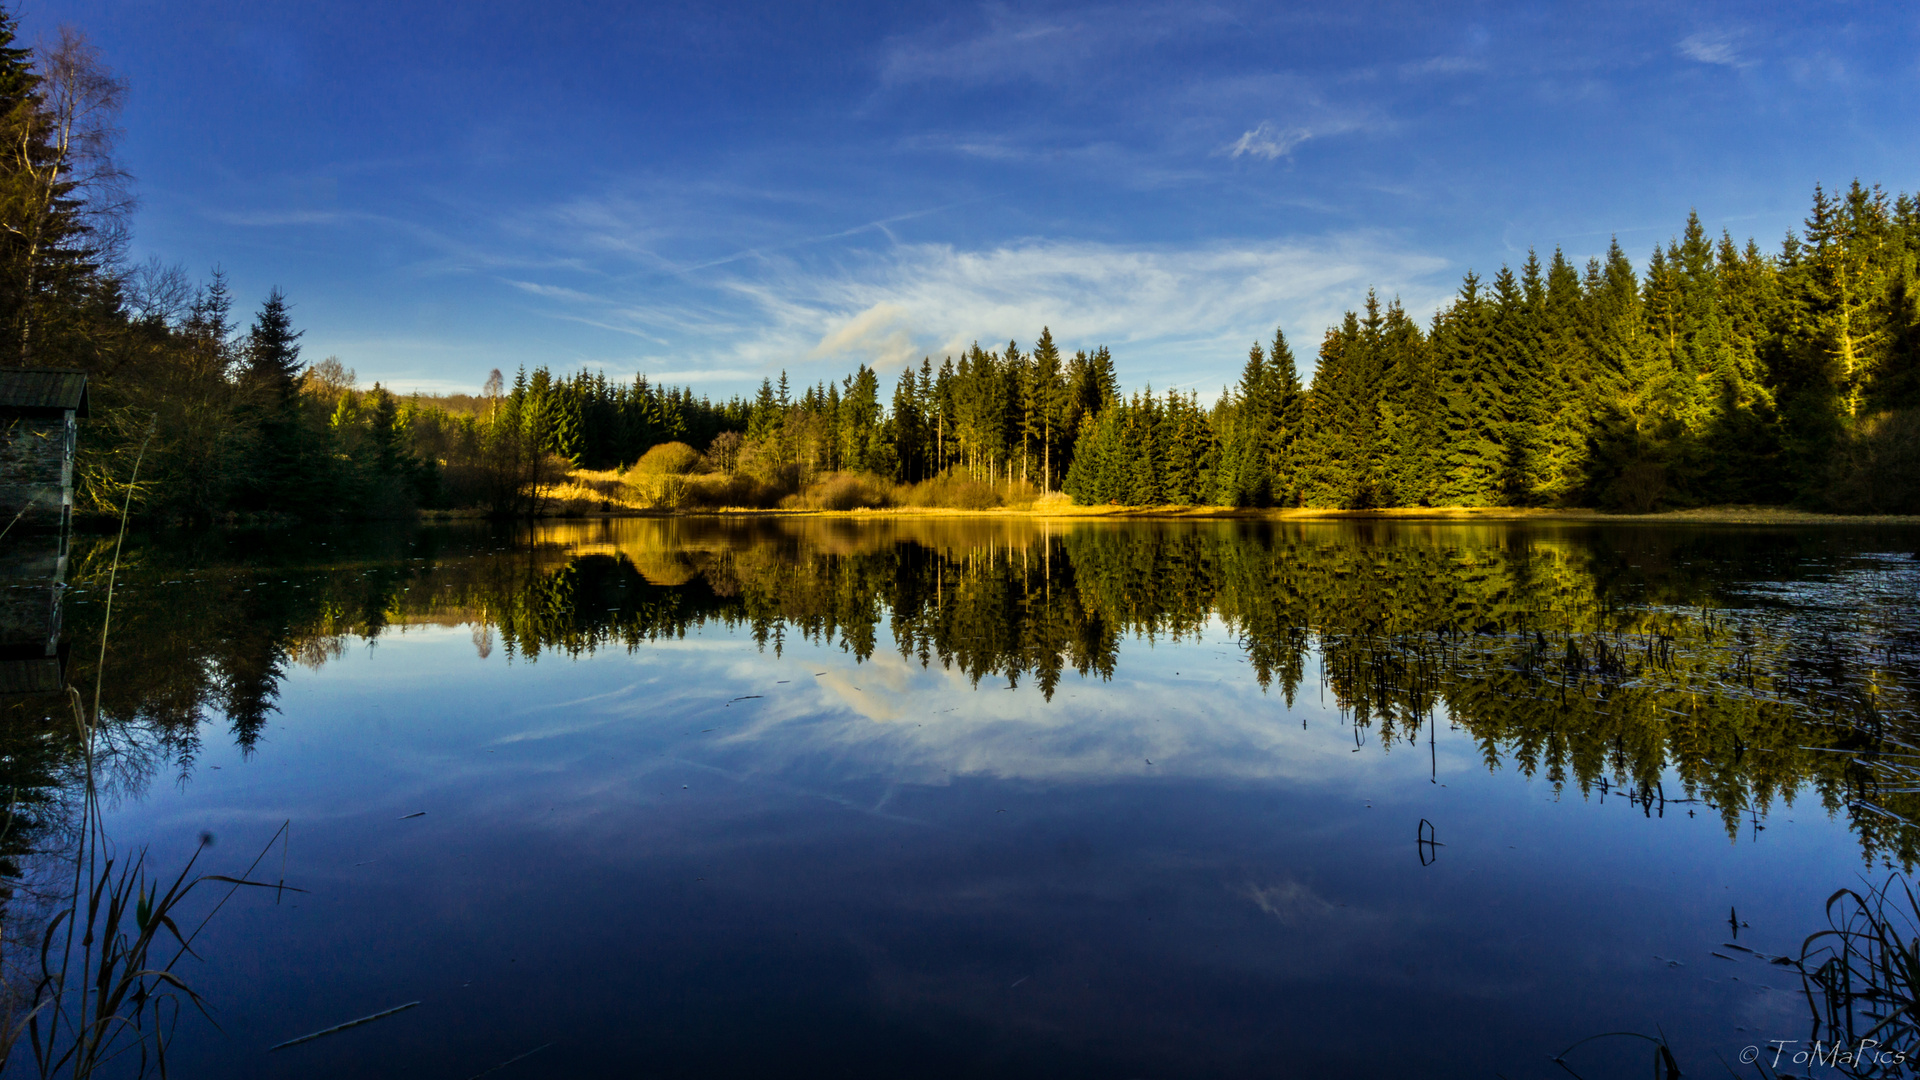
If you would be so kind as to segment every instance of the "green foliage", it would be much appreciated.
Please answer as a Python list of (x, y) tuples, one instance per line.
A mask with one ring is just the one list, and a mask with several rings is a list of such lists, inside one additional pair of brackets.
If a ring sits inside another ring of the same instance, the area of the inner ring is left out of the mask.
[[(1788, 234), (1776, 255), (1709, 235), (1696, 215), (1637, 272), (1617, 244), (1579, 273), (1560, 250), (1482, 279), (1473, 273), (1425, 328), (1376, 293), (1324, 334), (1307, 388), (1283, 334), (1252, 348), (1238, 383), (1204, 409), (1193, 394), (1122, 393), (1109, 349), (1065, 351), (1046, 326), (1031, 348), (970, 349), (902, 371), (886, 401), (875, 369), (796, 390), (784, 371), (752, 397), (715, 402), (683, 388), (539, 366), (479, 398), (403, 401), (303, 367), (291, 302), (274, 288), (244, 334), (236, 334), (230, 293), (218, 272), (197, 290), (177, 268), (122, 266), (126, 179), (105, 154), (123, 88), (80, 42), (63, 38), (55, 62), (15, 45), (12, 19), (0, 12), (0, 125), (11, 148), (0, 162), (0, 357), (90, 372), (94, 417), (81, 441), (79, 510), (103, 514), (122, 500), (133, 446), (149, 446), (153, 463), (133, 502), (147, 516), (203, 520), (237, 512), (315, 518), (403, 514), (418, 506), (480, 506), (504, 516), (538, 513), (542, 489), (569, 468), (621, 469), (662, 443), (727, 444), (721, 472), (751, 479), (755, 500), (791, 495), (838, 473), (868, 473), (902, 485), (955, 475), (996, 488), (1018, 483), (1092, 503), (1350, 507), (1591, 505), (1636, 510), (1727, 501), (1886, 506), (1890, 497), (1863, 487), (1872, 461), (1904, 461), (1903, 422), (1875, 418), (1920, 407), (1920, 202), (1854, 183), (1840, 196), (1817, 187), (1802, 235)], [(83, 73), (91, 135), (53, 140), (68, 117), (42, 83), (58, 70)]]

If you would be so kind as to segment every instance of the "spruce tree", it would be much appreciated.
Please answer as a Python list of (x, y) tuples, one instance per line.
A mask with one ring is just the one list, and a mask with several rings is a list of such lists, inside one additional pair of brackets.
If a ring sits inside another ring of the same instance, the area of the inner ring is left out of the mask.
[(1022, 420), (1023, 439), (1031, 439), (1038, 448), (1039, 472), (1043, 491), (1051, 491), (1055, 482), (1054, 469), (1056, 461), (1055, 448), (1059, 433), (1065, 393), (1061, 356), (1048, 328), (1044, 327), (1026, 366), (1026, 389)]
[[(333, 462), (321, 460), (318, 470), (303, 467), (311, 447), (299, 407), (299, 339), (302, 334), (292, 328), (290, 312), (283, 293), (276, 287), (266, 299), (247, 336), (242, 382), (250, 400), (248, 415), (258, 435), (259, 447), (254, 459), (248, 500), (257, 509), (288, 510), (303, 506), (332, 484), (326, 474)], [(340, 512), (346, 508), (328, 505), (329, 512)]]
[(1269, 453), (1271, 442), (1269, 394), (1272, 378), (1262, 346), (1257, 342), (1250, 348), (1235, 400), (1237, 409), (1234, 421), (1232, 459), (1235, 473), (1227, 480), (1226, 500), (1230, 506), (1264, 506), (1270, 503), (1274, 484)]
[[(1488, 419), (1491, 438), (1498, 451), (1496, 501), (1507, 506), (1532, 502), (1531, 480), (1534, 466), (1533, 419), (1535, 414), (1537, 321), (1535, 315), (1536, 273), (1529, 273), (1524, 283), (1504, 265), (1494, 279), (1490, 328), (1484, 378), (1478, 383), (1481, 405)], [(1537, 262), (1530, 254), (1529, 266), (1537, 272)]]
[(1280, 327), (1276, 327), (1267, 355), (1267, 418), (1265, 424), (1266, 473), (1269, 478), (1269, 498), (1274, 505), (1297, 506), (1301, 488), (1299, 459), (1305, 438), (1306, 408), (1305, 394), (1292, 351)]
[(1348, 393), (1354, 380), (1351, 369), (1365, 362), (1359, 354), (1365, 347), (1357, 315), (1349, 310), (1342, 324), (1328, 329), (1320, 347), (1314, 376), (1308, 391), (1307, 417), (1310, 434), (1305, 456), (1303, 492), (1307, 505), (1333, 507), (1348, 505), (1360, 479), (1354, 452), (1353, 402)]
[(1492, 315), (1488, 299), (1481, 293), (1479, 276), (1469, 271), (1455, 300), (1436, 317), (1432, 338), (1439, 394), (1437, 413), (1442, 468), (1436, 496), (1445, 504), (1470, 506), (1494, 504), (1499, 496), (1499, 480), (1505, 457), (1498, 412), (1499, 383), (1492, 354)]
[(300, 372), (298, 340), (305, 332), (293, 330), (289, 306), (282, 291), (276, 287), (270, 292), (249, 332), (246, 348), (246, 380), (253, 389), (276, 407), (291, 401), (297, 392)]
[(1595, 407), (1586, 297), (1580, 276), (1557, 247), (1547, 273), (1540, 331), (1540, 414), (1544, 427), (1537, 441), (1537, 457), (1533, 487), (1536, 498), (1551, 504), (1565, 504), (1584, 486), (1587, 469), (1587, 458)]
[(1429, 344), (1417, 325), (1408, 317), (1397, 300), (1389, 306), (1382, 346), (1390, 358), (1381, 394), (1381, 445), (1385, 456), (1382, 466), (1385, 488), (1395, 505), (1433, 505), (1437, 488), (1438, 380)]

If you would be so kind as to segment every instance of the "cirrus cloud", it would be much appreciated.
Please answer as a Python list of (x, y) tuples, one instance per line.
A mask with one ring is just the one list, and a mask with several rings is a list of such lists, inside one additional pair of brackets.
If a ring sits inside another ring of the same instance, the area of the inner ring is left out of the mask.
[[(1450, 289), (1447, 260), (1406, 250), (1394, 236), (1359, 234), (1308, 242), (1217, 243), (1180, 247), (1036, 239), (971, 250), (944, 244), (903, 244), (838, 255), (830, 264), (801, 258), (758, 260), (751, 269), (711, 282), (702, 342), (675, 349), (675, 370), (691, 376), (706, 367), (714, 380), (792, 368), (803, 377), (836, 375), (853, 360), (884, 368), (960, 353), (977, 340), (990, 349), (1011, 339), (1029, 345), (1044, 326), (1068, 349), (1113, 346), (1128, 382), (1211, 389), (1233, 377), (1248, 343), (1266, 338), (1279, 323), (1295, 341), (1303, 368), (1310, 369), (1318, 333), (1374, 286), (1385, 296), (1401, 296), (1413, 313), (1433, 310)], [(675, 338), (676, 313), (614, 303), (602, 321), (631, 323), (634, 332)]]
[(1279, 128), (1267, 121), (1262, 121), (1256, 127), (1245, 132), (1236, 140), (1223, 149), (1233, 158), (1249, 155), (1273, 160), (1290, 154), (1294, 148), (1313, 137), (1313, 132), (1300, 127)]

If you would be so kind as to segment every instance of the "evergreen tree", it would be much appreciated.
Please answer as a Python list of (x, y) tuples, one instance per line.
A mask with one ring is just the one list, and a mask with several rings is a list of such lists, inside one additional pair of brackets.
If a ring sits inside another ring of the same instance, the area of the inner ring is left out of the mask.
[(270, 292), (249, 332), (246, 348), (246, 380), (254, 390), (277, 407), (291, 400), (298, 387), (298, 377), (301, 371), (298, 340), (305, 332), (293, 330), (289, 306), (283, 293), (276, 287)]
[(1051, 492), (1055, 482), (1054, 449), (1060, 433), (1065, 394), (1061, 358), (1049, 328), (1044, 327), (1027, 365), (1028, 381), (1023, 420), (1023, 438), (1035, 439), (1040, 447), (1042, 490)]
[(1556, 248), (1547, 273), (1540, 331), (1540, 409), (1545, 428), (1537, 443), (1537, 458), (1533, 476), (1533, 495), (1542, 502), (1564, 504), (1586, 484), (1588, 450), (1595, 418), (1593, 362), (1589, 346), (1587, 299), (1581, 278), (1561, 251)]
[(1437, 495), (1438, 452), (1438, 379), (1428, 342), (1417, 325), (1409, 318), (1397, 299), (1388, 307), (1381, 347), (1387, 358), (1380, 404), (1380, 469), (1386, 501), (1393, 505), (1432, 505)]
[(1228, 435), (1232, 448), (1228, 456), (1232, 471), (1224, 477), (1224, 487), (1220, 494), (1221, 501), (1233, 506), (1265, 506), (1270, 504), (1275, 480), (1269, 455), (1273, 437), (1270, 425), (1272, 410), (1269, 400), (1270, 388), (1273, 381), (1262, 346), (1257, 342), (1250, 348), (1230, 415), (1232, 429)]
[(1444, 504), (1471, 506), (1495, 504), (1506, 454), (1500, 430), (1499, 385), (1491, 348), (1492, 334), (1490, 305), (1480, 290), (1478, 276), (1469, 271), (1454, 302), (1436, 317), (1432, 337), (1439, 392), (1437, 427), (1441, 450), (1437, 497)]
[(1267, 474), (1270, 478), (1270, 498), (1278, 505), (1289, 506), (1298, 504), (1301, 488), (1299, 459), (1305, 438), (1305, 390), (1299, 377), (1296, 361), (1280, 327), (1276, 326), (1267, 357), (1266, 420), (1264, 426), (1264, 446)]

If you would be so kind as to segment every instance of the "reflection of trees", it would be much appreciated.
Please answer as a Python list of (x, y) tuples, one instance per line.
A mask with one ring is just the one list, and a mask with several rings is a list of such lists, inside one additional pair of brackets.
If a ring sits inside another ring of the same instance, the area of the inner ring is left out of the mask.
[[(889, 639), (903, 658), (961, 671), (974, 681), (1033, 679), (1049, 698), (1065, 672), (1110, 677), (1126, 634), (1186, 639), (1218, 620), (1236, 637), (1257, 679), (1290, 701), (1314, 672), (1353, 724), (1388, 751), (1449, 723), (1479, 743), (1486, 763), (1585, 791), (1624, 788), (1651, 813), (1701, 804), (1737, 829), (1744, 815), (1811, 791), (1830, 812), (1849, 812), (1866, 851), (1913, 861), (1917, 787), (1900, 764), (1914, 719), (1917, 618), (1898, 600), (1910, 579), (1847, 579), (1831, 534), (1221, 522), (1049, 525), (1016, 518), (684, 519), (557, 524), (512, 538), (483, 532), (389, 533), (265, 544), (234, 536), (183, 547), (146, 543), (124, 567), (102, 713), (183, 769), (194, 759), (200, 722), (218, 714), (247, 748), (263, 735), (289, 662), (321, 666), (351, 643), (428, 625), (474, 625), (476, 648), (501, 647), (512, 661), (636, 648), (713, 623), (779, 652), (791, 638), (837, 645), (864, 662)], [(59, 735), (6, 759), (9, 769), (55, 773)], [(68, 617), (73, 641), (98, 633), (93, 607), (75, 602)], [(81, 544), (72, 580), (83, 591), (101, 570)], [(76, 648), (71, 677), (90, 686), (92, 656)], [(1778, 595), (1740, 594), (1758, 581)]]

